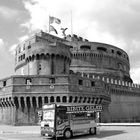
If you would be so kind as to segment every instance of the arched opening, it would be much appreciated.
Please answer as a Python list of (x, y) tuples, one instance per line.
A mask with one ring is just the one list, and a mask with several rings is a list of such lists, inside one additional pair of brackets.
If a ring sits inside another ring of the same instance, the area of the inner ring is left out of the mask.
[(122, 52), (118, 51), (117, 52), (117, 53), (120, 57), (122, 54)]
[(40, 57), (38, 53), (36, 56), (36, 60), (39, 60), (39, 56)]
[(72, 103), (73, 97), (71, 95), (69, 98), (69, 103)]
[(82, 97), (80, 97), (79, 103), (81, 103), (82, 99)]
[(26, 97), (27, 108), (29, 108), (27, 109), (31, 108), (30, 97)]
[(83, 103), (85, 103), (87, 98), (88, 97), (84, 97), (84, 99)]
[(46, 95), (44, 98), (44, 103), (48, 103), (48, 97)]
[(40, 59), (45, 59), (45, 55), (43, 53), (40, 55)]
[(91, 46), (85, 45), (83, 45), (79, 47), (81, 48), (79, 49), (84, 50), (91, 50)]
[(8, 100), (8, 98), (6, 98), (6, 102), (5, 100), (7, 107), (11, 105), (10, 104)]
[(74, 102), (75, 103), (77, 103), (78, 97), (76, 95)]
[(89, 96), (88, 99), (87, 103), (90, 103), (91, 98)]
[(32, 62), (35, 58), (35, 56), (33, 54), (31, 60), (32, 58)]
[(95, 99), (95, 104), (99, 103), (98, 102), (98, 98)]
[(74, 49), (72, 48), (74, 47), (69, 45), (70, 49)]
[(21, 106), (22, 111), (24, 111), (25, 105), (24, 101), (24, 97), (22, 97), (20, 98)]
[(102, 51), (106, 52), (108, 50), (104, 47), (97, 47), (98, 52), (99, 51)]
[(32, 100), (33, 108), (36, 108), (37, 107), (36, 98), (37, 97), (32, 97)]
[(56, 102), (60, 102), (60, 96), (57, 96), (56, 98)]
[(31, 55), (30, 57), (29, 55), (29, 61), (33, 60), (32, 59)]
[(38, 97), (38, 100), (39, 108), (42, 108), (42, 97), (40, 97), (42, 96)]
[(94, 99), (93, 97), (91, 103), (94, 103)]
[(14, 103), (17, 109), (19, 108), (19, 106), (18, 97), (14, 97)]
[(50, 102), (54, 102), (54, 97), (52, 95), (50, 98)]
[(54, 56), (56, 55), (52, 54), (51, 57), (51, 74), (55, 74), (55, 67)]
[(67, 102), (67, 98), (68, 97), (64, 96), (63, 95), (62, 102), (66, 103)]

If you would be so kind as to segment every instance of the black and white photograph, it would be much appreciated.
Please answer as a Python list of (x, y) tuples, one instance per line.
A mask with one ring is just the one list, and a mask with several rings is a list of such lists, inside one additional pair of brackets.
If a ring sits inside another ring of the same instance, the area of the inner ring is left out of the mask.
[(140, 48), (140, 0), (0, 0), (0, 140), (85, 140), (140, 140)]

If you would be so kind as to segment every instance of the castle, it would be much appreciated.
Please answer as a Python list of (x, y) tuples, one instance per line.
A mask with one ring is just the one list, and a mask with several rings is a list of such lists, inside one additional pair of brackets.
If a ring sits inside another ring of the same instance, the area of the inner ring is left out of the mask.
[(34, 125), (38, 123), (38, 112), (41, 108), (43, 104), (52, 103), (64, 103), (80, 105), (81, 104), (100, 104), (103, 106), (103, 110), (100, 115), (100, 122), (136, 122), (140, 121), (140, 86), (133, 83), (129, 73), (130, 69), (129, 58), (126, 52), (121, 49), (111, 45), (95, 42), (91, 42), (76, 35), (71, 36), (69, 35), (64, 38), (60, 38), (41, 31), (18, 45), (16, 49), (15, 58), (15, 75), (4, 79), (0, 80), (0, 124), (25, 125)]

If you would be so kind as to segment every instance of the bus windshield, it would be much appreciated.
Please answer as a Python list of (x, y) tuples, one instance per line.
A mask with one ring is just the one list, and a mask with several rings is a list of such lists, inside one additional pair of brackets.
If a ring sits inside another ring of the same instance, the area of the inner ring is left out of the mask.
[(46, 121), (47, 125), (49, 125), (49, 127), (54, 127), (54, 122), (55, 114), (55, 110), (53, 109), (47, 109), (43, 110), (43, 121)]

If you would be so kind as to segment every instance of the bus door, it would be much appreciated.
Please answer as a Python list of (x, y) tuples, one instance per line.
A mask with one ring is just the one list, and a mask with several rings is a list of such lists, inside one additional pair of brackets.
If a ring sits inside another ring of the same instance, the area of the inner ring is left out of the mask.
[(60, 132), (64, 131), (65, 128), (69, 126), (69, 122), (68, 115), (66, 112), (66, 107), (61, 106), (57, 108), (56, 117), (56, 130)]

